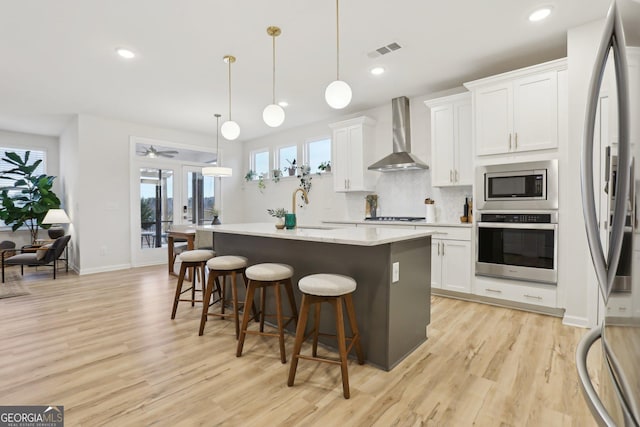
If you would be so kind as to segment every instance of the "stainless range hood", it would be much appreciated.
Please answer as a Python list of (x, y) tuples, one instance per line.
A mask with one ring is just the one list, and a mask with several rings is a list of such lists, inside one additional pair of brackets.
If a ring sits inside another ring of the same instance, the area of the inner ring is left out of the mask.
[(421, 170), (428, 169), (428, 166), (410, 152), (411, 148), (410, 121), (410, 116), (409, 99), (403, 96), (392, 99), (392, 116), (393, 138), (393, 153), (368, 167), (369, 170), (374, 170), (384, 172), (407, 170)]

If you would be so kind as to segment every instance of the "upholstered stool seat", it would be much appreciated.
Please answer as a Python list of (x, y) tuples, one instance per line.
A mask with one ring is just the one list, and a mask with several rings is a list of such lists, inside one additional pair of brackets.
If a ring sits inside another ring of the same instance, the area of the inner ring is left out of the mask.
[[(236, 355), (238, 357), (242, 356), (244, 341), (247, 334), (254, 334), (270, 336), (274, 336), (279, 338), (281, 362), (286, 364), (286, 356), (284, 344), (284, 329), (290, 321), (297, 321), (298, 314), (293, 293), (292, 280), (294, 271), (292, 267), (286, 264), (268, 263), (264, 263), (251, 266), (246, 269), (246, 276), (248, 279), (248, 284), (244, 307), (253, 302), (254, 295), (256, 290), (260, 288), (260, 306), (259, 315), (260, 327), (259, 331), (247, 330), (250, 316), (249, 311), (245, 309), (240, 330)], [(264, 332), (265, 307), (266, 295), (266, 289), (270, 287), (274, 288), (276, 307), (277, 333)], [(291, 310), (291, 316), (283, 316), (282, 304), (280, 290), (280, 285), (284, 286), (288, 297)]]
[[(235, 327), (236, 339), (239, 335), (239, 306), (237, 290), (237, 275), (240, 274), (243, 278), (245, 289), (248, 281), (246, 277), (245, 272), (248, 262), (247, 258), (241, 256), (229, 255), (211, 258), (207, 262), (207, 267), (209, 271), (209, 275), (204, 300), (210, 303), (203, 305), (202, 315), (200, 324), (199, 335), (203, 335), (205, 324), (209, 316), (215, 316), (223, 318), (233, 317), (235, 321)], [(226, 295), (226, 278), (231, 276), (231, 285), (233, 314), (225, 313)], [(220, 312), (210, 312), (209, 308), (219, 302), (221, 304)], [(218, 295), (217, 300), (211, 301), (211, 297), (214, 292), (214, 284)], [(255, 306), (253, 308), (254, 314), (256, 311)]]
[[(360, 336), (356, 322), (355, 311), (352, 299), (352, 293), (357, 289), (357, 282), (352, 278), (344, 275), (334, 274), (316, 274), (302, 277), (297, 285), (303, 294), (299, 319), (296, 330), (296, 336), (288, 380), (288, 385), (293, 386), (299, 358), (337, 364), (341, 366), (343, 389), (343, 395), (347, 400), (350, 396), (347, 365), (348, 352), (355, 346), (358, 363), (363, 365), (364, 359), (360, 342)], [(320, 305), (323, 301), (333, 305), (336, 316), (336, 335), (323, 334), (319, 333), (320, 315)], [(338, 343), (339, 360), (317, 357), (318, 335), (336, 336)], [(312, 332), (313, 339), (312, 356), (300, 355), (302, 345), (305, 339), (305, 332), (310, 306), (315, 304), (314, 326)], [(345, 337), (343, 309), (343, 300), (346, 307), (347, 315), (352, 333), (351, 337)], [(347, 348), (347, 341), (351, 342)]]
[[(179, 257), (181, 261), (181, 265), (176, 288), (172, 313), (171, 318), (174, 319), (177, 311), (178, 303), (181, 301), (191, 302), (191, 306), (195, 306), (195, 302), (203, 302), (203, 300), (195, 300), (195, 292), (200, 290), (204, 295), (205, 268), (206, 262), (215, 256), (215, 252), (211, 250), (192, 250), (180, 253)], [(191, 274), (192, 286), (182, 291), (182, 286), (188, 269), (193, 269), (193, 273)], [(196, 289), (197, 273), (199, 268), (201, 280), (201, 289)], [(191, 290), (191, 299), (180, 299), (180, 295)]]

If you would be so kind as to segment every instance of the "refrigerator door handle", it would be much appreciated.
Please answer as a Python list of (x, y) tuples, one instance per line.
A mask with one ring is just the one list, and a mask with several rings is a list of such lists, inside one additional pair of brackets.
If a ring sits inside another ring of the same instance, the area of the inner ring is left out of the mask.
[(627, 195), (629, 186), (629, 169), (630, 161), (629, 124), (628, 75), (624, 36), (621, 23), (621, 18), (618, 14), (615, 2), (613, 2), (607, 15), (603, 37), (600, 42), (589, 86), (581, 159), (581, 188), (583, 209), (587, 238), (599, 285), (604, 301), (607, 301), (613, 285), (622, 248), (626, 213), (626, 197), (616, 197), (613, 219), (610, 225), (610, 235), (609, 250), (606, 260), (599, 236), (594, 192), (593, 151), (595, 124), (599, 92), (604, 74), (604, 70), (610, 49), (614, 50), (615, 69), (618, 99), (619, 148), (618, 159), (618, 178), (616, 182), (615, 194)]
[(616, 425), (599, 398), (597, 393), (594, 388), (588, 373), (587, 364), (587, 357), (590, 349), (595, 342), (601, 339), (602, 332), (600, 327), (596, 327), (584, 336), (579, 343), (576, 350), (576, 365), (580, 382), (580, 386), (588, 406), (596, 421), (599, 426), (615, 427)]

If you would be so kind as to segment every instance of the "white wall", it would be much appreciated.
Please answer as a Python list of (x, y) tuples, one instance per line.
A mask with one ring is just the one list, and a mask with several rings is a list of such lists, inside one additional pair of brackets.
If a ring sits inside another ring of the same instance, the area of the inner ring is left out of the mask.
[[(215, 136), (166, 129), (87, 115), (79, 115), (77, 123), (77, 139), (73, 135), (73, 130), (69, 128), (61, 142), (65, 153), (75, 150), (71, 157), (75, 160), (77, 168), (71, 167), (68, 175), (62, 170), (63, 177), (68, 180), (73, 199), (72, 218), (77, 232), (78, 264), (80, 274), (119, 269), (130, 266), (131, 255), (130, 244), (131, 240), (130, 221), (131, 204), (130, 199), (131, 180), (130, 173), (130, 135), (210, 148), (214, 147)], [(241, 178), (237, 171), (235, 176), (224, 180), (221, 207), (225, 221), (236, 222), (243, 220), (243, 206), (237, 195)], [(226, 165), (240, 172), (241, 149), (239, 145), (221, 141), (221, 151)]]
[[(29, 148), (42, 150), (46, 152), (47, 160), (47, 174), (58, 177), (54, 182), (53, 190), (62, 200), (61, 191), (62, 187), (60, 178), (58, 139), (57, 137), (46, 136), (0, 130), (0, 147), (8, 148), (27, 149)], [(0, 231), (0, 240), (11, 240), (16, 242), (17, 248), (32, 242), (28, 231), (20, 231), (13, 233), (10, 229), (7, 231)], [(46, 238), (46, 231), (41, 230), (39, 237)], [(0, 183), (1, 186), (7, 183)], [(0, 155), (4, 156), (4, 151)]]
[(569, 143), (561, 148), (559, 171), (561, 205), (559, 213), (561, 219), (562, 235), (571, 237), (559, 240), (559, 258), (562, 262), (562, 267), (559, 271), (559, 279), (566, 291), (565, 302), (566, 309), (564, 323), (584, 326), (593, 326), (596, 322), (597, 290), (594, 280), (595, 274), (587, 246), (580, 188), (580, 156), (588, 85), (604, 21), (598, 21), (572, 29), (568, 33), (568, 42), (569, 124)]
[[(379, 196), (378, 216), (425, 216), (424, 198), (435, 198), (440, 222), (458, 222), (462, 213), (465, 195), (472, 195), (471, 187), (451, 189), (435, 189), (431, 187), (430, 170), (422, 171), (405, 171), (386, 173), (377, 173), (375, 191)], [(315, 123), (245, 142), (243, 156), (244, 173), (249, 169), (250, 151), (269, 147), (273, 153), (277, 147), (302, 143), (311, 138), (332, 135), (328, 124), (364, 115), (376, 120), (374, 140), (366, 142), (368, 150), (373, 150), (373, 159), (378, 160), (392, 152), (392, 126), (391, 101), (386, 105), (338, 118)], [(297, 208), (298, 222), (302, 224), (318, 223), (323, 220), (363, 219), (365, 206), (364, 193), (337, 193), (333, 191), (333, 175), (320, 176), (313, 175), (309, 206)], [(281, 207), (291, 210), (291, 194), (298, 185), (298, 180), (283, 177), (279, 183), (266, 180), (266, 189), (260, 193), (255, 182), (243, 183), (243, 199), (247, 209), (245, 221), (270, 221), (265, 209)], [(411, 120), (412, 152), (427, 164), (431, 162), (430, 127), (430, 112), (423, 102), (435, 95), (411, 98)]]
[(79, 131), (78, 126), (78, 118), (76, 115), (67, 125), (60, 137), (60, 168), (63, 172), (60, 177), (60, 182), (62, 189), (60, 196), (62, 203), (71, 221), (68, 226), (68, 234), (72, 235), (69, 245), (69, 261), (70, 265), (75, 271), (79, 271), (82, 253), (79, 244), (79, 236), (81, 232), (81, 228), (79, 211), (80, 207), (79, 198), (79, 186), (81, 181), (80, 170), (80, 149), (78, 135)]

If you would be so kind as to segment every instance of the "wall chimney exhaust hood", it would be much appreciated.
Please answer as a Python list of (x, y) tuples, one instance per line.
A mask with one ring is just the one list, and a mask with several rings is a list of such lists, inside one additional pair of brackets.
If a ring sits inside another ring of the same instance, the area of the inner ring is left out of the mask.
[(411, 148), (410, 121), (410, 116), (409, 99), (405, 96), (392, 99), (392, 117), (393, 139), (393, 153), (368, 167), (368, 169), (377, 171), (386, 172), (406, 170), (422, 170), (430, 168), (427, 165), (410, 152)]

